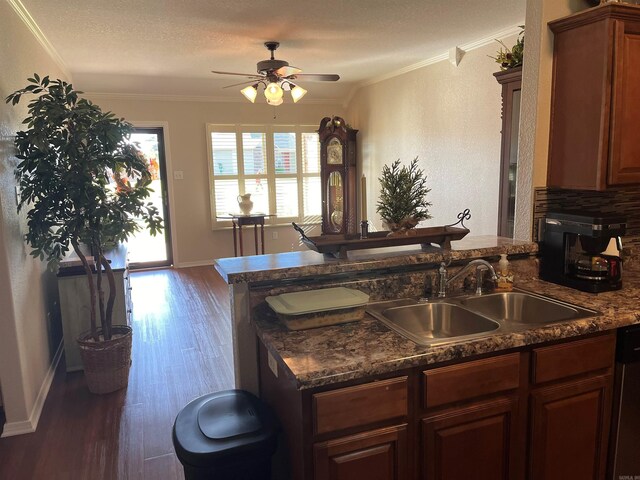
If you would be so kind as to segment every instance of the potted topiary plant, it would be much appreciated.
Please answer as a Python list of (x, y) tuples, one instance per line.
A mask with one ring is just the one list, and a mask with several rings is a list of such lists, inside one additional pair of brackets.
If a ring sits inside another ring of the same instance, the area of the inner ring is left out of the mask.
[(396, 160), (391, 166), (385, 165), (382, 170), (382, 175), (379, 179), (381, 188), (380, 197), (376, 205), (376, 210), (390, 230), (389, 236), (393, 236), (410, 234), (415, 226), (422, 220), (431, 218), (428, 212), (428, 208), (432, 204), (426, 201), (426, 195), (430, 190), (426, 185), (426, 177), (423, 171), (418, 168), (418, 158), (416, 157), (409, 166), (400, 166), (400, 159)]
[[(28, 105), (27, 129), (18, 132), (14, 140), (19, 162), (15, 172), (20, 192), (18, 210), (28, 206), (26, 242), (32, 248), (31, 255), (46, 261), (54, 272), (71, 247), (83, 265), (89, 289), (90, 330), (78, 338), (88, 386), (93, 393), (107, 393), (126, 386), (129, 372), (132, 337), (131, 328), (125, 325), (112, 325), (112, 315), (116, 292), (114, 275), (105, 254), (105, 242), (122, 242), (143, 225), (154, 235), (162, 229), (162, 220), (156, 207), (144, 200), (150, 195), (150, 176), (145, 159), (136, 146), (128, 141), (133, 126), (109, 112), (103, 112), (100, 107), (85, 99), (68, 82), (34, 75), (25, 88), (18, 90), (7, 97), (5, 102), (17, 105), (25, 94), (34, 96)], [(86, 244), (92, 253), (86, 256), (80, 244)], [(107, 297), (104, 285), (104, 276), (109, 286)]]

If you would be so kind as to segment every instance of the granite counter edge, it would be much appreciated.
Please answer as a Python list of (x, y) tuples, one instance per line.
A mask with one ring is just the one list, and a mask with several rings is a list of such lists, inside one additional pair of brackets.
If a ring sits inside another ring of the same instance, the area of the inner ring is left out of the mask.
[(640, 316), (636, 314), (628, 314), (614, 319), (604, 315), (552, 325), (548, 325), (517, 333), (495, 334), (484, 338), (432, 347), (421, 354), (408, 357), (390, 359), (386, 361), (368, 365), (350, 365), (346, 371), (335, 370), (321, 371), (299, 375), (294, 374), (276, 350), (270, 347), (268, 332), (262, 332), (259, 326), (256, 326), (258, 337), (277, 360), (279, 365), (285, 368), (287, 376), (294, 381), (299, 390), (305, 390), (402, 370), (407, 368), (424, 367), (453, 360), (459, 360), (489, 353), (497, 353), (512, 349), (602, 332), (640, 323)]

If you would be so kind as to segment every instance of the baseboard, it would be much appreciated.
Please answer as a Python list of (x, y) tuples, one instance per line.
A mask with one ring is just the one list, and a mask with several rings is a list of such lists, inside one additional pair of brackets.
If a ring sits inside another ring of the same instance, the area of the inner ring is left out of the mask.
[(213, 262), (212, 260), (208, 260), (206, 261), (184, 262), (177, 263), (173, 266), (176, 268), (201, 267), (199, 266), (212, 266), (213, 268)]
[(9, 422), (5, 423), (1, 438), (35, 432), (48, 394), (55, 375), (56, 370), (64, 352), (63, 341), (61, 340), (56, 352), (43, 381), (30, 415), (29, 420), (16, 422)]

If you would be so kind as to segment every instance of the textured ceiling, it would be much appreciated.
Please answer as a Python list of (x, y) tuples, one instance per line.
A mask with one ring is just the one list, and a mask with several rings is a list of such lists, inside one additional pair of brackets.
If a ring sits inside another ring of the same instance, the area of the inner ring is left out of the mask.
[(222, 90), (223, 86), (239, 82), (243, 78), (213, 76), (210, 69), (254, 74), (256, 61), (269, 58), (263, 42), (272, 39), (281, 43), (275, 57), (284, 60), (308, 73), (337, 73), (342, 77), (338, 83), (299, 82), (318, 99), (344, 99), (355, 85), (420, 62), (460, 45), (486, 37), (522, 22), (525, 12), (525, 0), (327, 0), (320, 2), (304, 0), (128, 0), (21, 0), (29, 13), (66, 64), (78, 88), (88, 92), (187, 95), (239, 98), (237, 88)]

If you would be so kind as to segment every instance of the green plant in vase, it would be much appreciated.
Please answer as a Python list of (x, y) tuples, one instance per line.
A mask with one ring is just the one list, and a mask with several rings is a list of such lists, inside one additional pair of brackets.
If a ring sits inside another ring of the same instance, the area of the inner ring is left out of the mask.
[(515, 45), (511, 48), (507, 47), (501, 40), (495, 40), (503, 47), (497, 52), (495, 57), (490, 56), (488, 57), (493, 59), (499, 64), (502, 71), (522, 66), (524, 57), (524, 52), (525, 40), (524, 36), (525, 32), (525, 25), (520, 25), (521, 31), (518, 35)]
[(381, 188), (380, 197), (376, 205), (376, 210), (391, 231), (390, 235), (410, 234), (412, 230), (419, 222), (430, 218), (428, 207), (433, 205), (426, 200), (426, 194), (431, 191), (427, 186), (426, 177), (423, 170), (418, 168), (418, 158), (416, 157), (409, 166), (401, 166), (399, 158), (391, 166), (385, 165), (382, 170), (382, 175), (379, 179)]
[[(162, 220), (156, 207), (146, 201), (150, 194), (151, 175), (143, 155), (129, 140), (133, 126), (109, 112), (103, 112), (99, 106), (79, 97), (80, 92), (63, 80), (54, 80), (34, 74), (25, 88), (18, 90), (7, 97), (6, 102), (16, 105), (27, 95), (34, 95), (28, 105), (28, 115), (24, 121), (27, 130), (17, 132), (14, 142), (19, 162), (15, 174), (20, 190), (19, 210), (28, 206), (26, 242), (32, 248), (31, 255), (47, 261), (50, 268), (54, 271), (71, 247), (84, 267), (88, 286), (90, 331), (78, 338), (89, 388), (96, 393), (106, 393), (126, 385), (130, 360), (119, 349), (117, 372), (106, 361), (99, 360), (95, 369), (87, 364), (87, 355), (104, 355), (114, 352), (122, 338), (128, 341), (129, 357), (131, 345), (131, 327), (112, 325), (113, 308), (116, 297), (115, 278), (105, 254), (105, 243), (124, 241), (142, 225), (154, 235), (162, 229)], [(80, 243), (89, 246), (92, 255), (86, 256)], [(109, 287), (106, 294), (104, 276)]]

